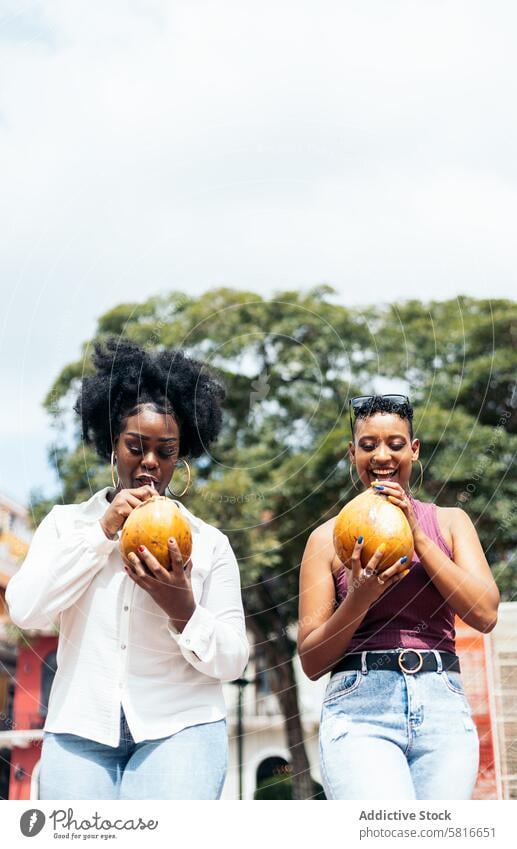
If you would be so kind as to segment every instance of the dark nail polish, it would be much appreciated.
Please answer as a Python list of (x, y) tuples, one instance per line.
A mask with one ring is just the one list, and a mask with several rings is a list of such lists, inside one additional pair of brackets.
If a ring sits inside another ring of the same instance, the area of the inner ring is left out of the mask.
[(137, 547), (139, 552), (143, 552), (144, 551), (144, 547), (145, 546), (141, 545)]
[(374, 488), (378, 490), (384, 490), (384, 486), (380, 485), (375, 485)]
[(407, 561), (408, 557), (406, 556), (405, 556), (401, 558), (400, 563), (403, 564)]
[(362, 535), (358, 537), (357, 542), (359, 544), (361, 544), (363, 541), (364, 537)]

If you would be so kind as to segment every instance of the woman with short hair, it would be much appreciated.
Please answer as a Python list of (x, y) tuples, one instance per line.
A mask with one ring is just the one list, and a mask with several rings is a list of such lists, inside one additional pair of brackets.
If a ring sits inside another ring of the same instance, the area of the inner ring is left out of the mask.
[(312, 680), (331, 672), (324, 699), (320, 728), (320, 752), (323, 784), (329, 799), (469, 799), (477, 777), (479, 749), (477, 733), (463, 689), (455, 646), (454, 616), (459, 615), (463, 621), (485, 634), (496, 625), (499, 594), (474, 527), (465, 511), (416, 500), (409, 487), (413, 464), (418, 463), (420, 444), (413, 433), (411, 404), (406, 396), (365, 396), (351, 401), (352, 440), (349, 445), (349, 457), (364, 488), (373, 487), (379, 498), (385, 497), (404, 512), (412, 532), (415, 550), (411, 563), (406, 555), (385, 571), (378, 570), (384, 554), (380, 546), (367, 563), (360, 557), (369, 529), (359, 535), (349, 563), (340, 563), (333, 546), (334, 517), (312, 532), (303, 555), (300, 582), (300, 625), (298, 643), (303, 669)]

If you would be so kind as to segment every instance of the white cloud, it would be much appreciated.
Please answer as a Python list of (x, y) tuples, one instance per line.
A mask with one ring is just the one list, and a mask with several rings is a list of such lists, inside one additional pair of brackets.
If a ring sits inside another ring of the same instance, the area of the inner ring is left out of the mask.
[(515, 290), (516, 147), (517, 121), (513, 107), (516, 66), (514, 39), (517, 11), (511, 2), (362, 2), (358, 0), (271, 2), (177, 0), (114, 0), (101, 4), (66, 0), (24, 3), (8, 0), (0, 20), (0, 162), (2, 184), (0, 272), (8, 287), (0, 333), (3, 367), (14, 373), (22, 362), (35, 399), (41, 399), (59, 368), (76, 355), (100, 313), (120, 301), (143, 298), (173, 286), (196, 293), (218, 284), (267, 290), (331, 282), (348, 302), (357, 303), (414, 296), (444, 298), (463, 292), (479, 296), (510, 296)]

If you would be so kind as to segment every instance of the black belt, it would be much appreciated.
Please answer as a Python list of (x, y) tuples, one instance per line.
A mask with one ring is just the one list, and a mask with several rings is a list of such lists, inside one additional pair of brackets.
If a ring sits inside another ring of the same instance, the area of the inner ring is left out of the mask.
[[(420, 672), (437, 671), (438, 667), (437, 660), (434, 652), (428, 650), (404, 649), (400, 651), (374, 652), (366, 652), (365, 662), (367, 670), (390, 670), (401, 671), (411, 675)], [(332, 669), (331, 674), (346, 671), (361, 670), (363, 666), (362, 653), (352, 653), (342, 658)], [(460, 672), (459, 658), (454, 653), (446, 652), (438, 652), (441, 659), (443, 670), (447, 671)]]

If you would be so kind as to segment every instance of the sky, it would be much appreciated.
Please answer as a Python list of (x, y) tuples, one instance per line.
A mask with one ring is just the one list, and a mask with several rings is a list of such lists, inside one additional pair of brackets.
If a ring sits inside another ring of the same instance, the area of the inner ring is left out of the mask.
[(2, 284), (0, 343), (2, 392), (0, 490), (23, 503), (31, 488), (56, 489), (45, 451), (52, 435), (40, 403), (62, 366), (78, 357), (83, 342), (93, 334), (97, 317), (118, 302), (140, 300), (173, 289), (196, 294), (221, 285), (268, 293), (329, 282), (345, 303), (364, 304), (410, 298), (443, 299), (462, 294), (490, 298), (515, 296), (517, 193), (516, 34), (517, 8), (513, 2), (394, 0), (260, 0), (133, 0), (93, 3), (80, 0), (0, 0), (0, 277)]

